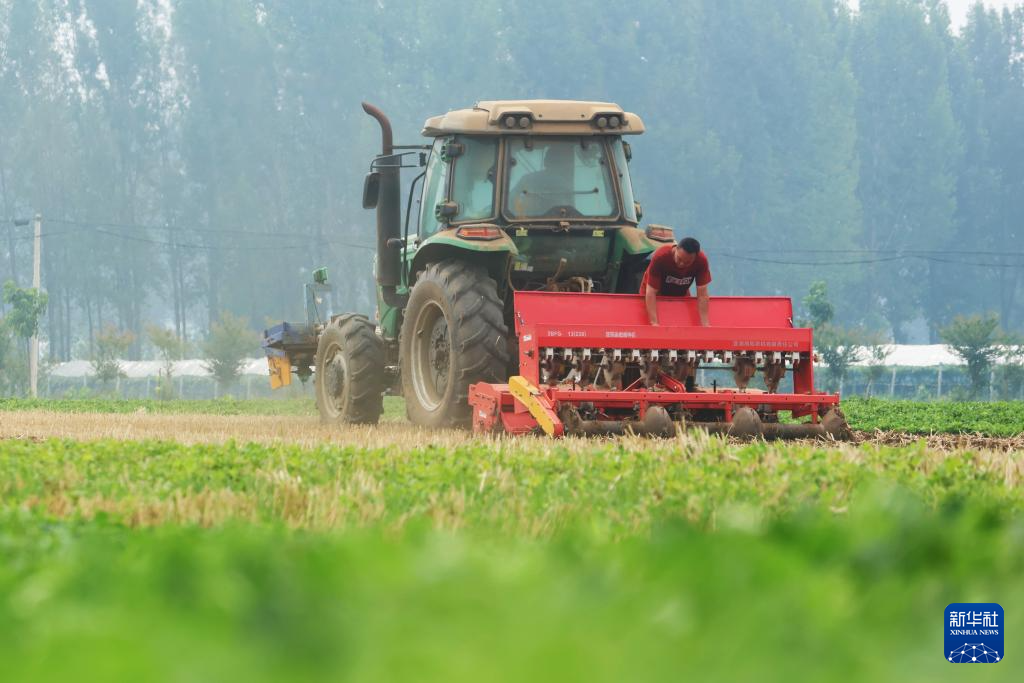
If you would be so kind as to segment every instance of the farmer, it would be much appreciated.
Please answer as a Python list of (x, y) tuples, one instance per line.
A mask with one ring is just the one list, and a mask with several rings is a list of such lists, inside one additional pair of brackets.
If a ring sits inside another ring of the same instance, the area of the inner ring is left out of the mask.
[(691, 237), (681, 239), (677, 245), (665, 245), (655, 250), (640, 287), (640, 293), (644, 294), (646, 310), (650, 324), (655, 326), (659, 325), (656, 302), (657, 296), (689, 296), (690, 285), (695, 283), (698, 309), (701, 325), (708, 326), (709, 295), (708, 286), (712, 279), (706, 255), (702, 252), (698, 241)]

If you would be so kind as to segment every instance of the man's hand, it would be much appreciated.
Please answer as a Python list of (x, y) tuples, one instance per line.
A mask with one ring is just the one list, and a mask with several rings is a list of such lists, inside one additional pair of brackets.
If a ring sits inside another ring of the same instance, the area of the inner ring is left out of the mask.
[(709, 300), (708, 285), (697, 286), (697, 299), (698, 309), (701, 325), (705, 327), (709, 327)]
[(645, 305), (650, 325), (653, 326), (659, 326), (656, 303), (658, 291), (647, 285), (645, 293)]

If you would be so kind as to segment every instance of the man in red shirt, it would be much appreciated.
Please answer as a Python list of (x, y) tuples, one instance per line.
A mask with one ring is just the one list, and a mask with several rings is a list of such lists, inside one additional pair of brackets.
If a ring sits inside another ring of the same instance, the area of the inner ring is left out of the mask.
[(640, 293), (644, 294), (647, 314), (651, 325), (658, 325), (656, 299), (659, 294), (665, 296), (689, 296), (689, 288), (695, 281), (699, 316), (702, 326), (708, 326), (708, 314), (709, 302), (708, 285), (712, 280), (707, 256), (702, 252), (698, 240), (687, 236), (676, 245), (665, 245), (655, 251), (640, 286)]

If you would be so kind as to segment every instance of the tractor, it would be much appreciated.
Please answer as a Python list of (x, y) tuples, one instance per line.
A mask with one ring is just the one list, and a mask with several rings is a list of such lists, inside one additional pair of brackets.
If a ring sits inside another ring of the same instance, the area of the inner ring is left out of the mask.
[[(502, 382), (516, 373), (517, 341), (510, 332), (514, 326), (513, 291), (531, 291), (636, 293), (651, 251), (674, 240), (672, 229), (661, 226), (638, 227), (643, 211), (634, 197), (628, 169), (632, 151), (626, 137), (644, 132), (642, 119), (612, 103), (545, 100), (487, 101), (426, 120), (422, 131), (430, 145), (396, 146), (388, 117), (377, 107), (364, 103), (362, 108), (380, 124), (382, 151), (373, 160), (363, 186), (363, 207), (376, 210), (377, 320), (351, 313), (318, 320), (314, 287), (326, 285), (326, 273), (317, 270), (319, 281), (307, 293), (307, 324), (284, 323), (264, 333), (274, 385), (289, 382), (293, 365), (300, 378), (313, 374), (318, 409), (324, 422), (376, 423), (382, 412), (382, 395), (388, 390), (404, 397), (410, 421), (430, 428), (469, 424), (468, 387), (477, 382)], [(400, 173), (407, 168), (421, 169), (402, 198)]]
[[(304, 380), (313, 375), (318, 412), (325, 423), (377, 424), (386, 391), (403, 396), (409, 421), (427, 428), (470, 426), (484, 432), (575, 434), (641, 433), (671, 435), (681, 423), (739, 436), (844, 438), (850, 434), (838, 406), (839, 396), (814, 391), (812, 330), (793, 327), (792, 301), (784, 297), (713, 297), (710, 328), (699, 325), (693, 298), (679, 297), (658, 302), (662, 327), (649, 326), (638, 289), (652, 251), (676, 240), (672, 229), (659, 225), (639, 226), (643, 214), (630, 180), (631, 147), (626, 137), (644, 133), (642, 119), (613, 103), (551, 100), (487, 101), (426, 120), (422, 132), (428, 145), (394, 145), (391, 123), (380, 109), (364, 102), (362, 109), (380, 125), (382, 146), (363, 182), (363, 208), (376, 210), (376, 321), (359, 314), (330, 315), (321, 304), (329, 285), (323, 268), (306, 287), (306, 323), (280, 323), (263, 334), (273, 387), (289, 384), (293, 372)], [(733, 371), (734, 389), (695, 386), (698, 367)], [(419, 169), (403, 199), (401, 170)], [(766, 391), (747, 387), (757, 369), (764, 372)], [(791, 370), (793, 391), (779, 394), (780, 381)], [(779, 421), (782, 410), (807, 422)]]

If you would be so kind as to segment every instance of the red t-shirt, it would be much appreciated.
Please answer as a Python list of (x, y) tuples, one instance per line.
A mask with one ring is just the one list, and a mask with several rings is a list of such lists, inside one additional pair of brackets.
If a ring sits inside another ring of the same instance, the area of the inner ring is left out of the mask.
[(698, 252), (696, 259), (687, 268), (679, 268), (676, 264), (672, 253), (673, 245), (664, 245), (655, 251), (642, 281), (639, 293), (644, 295), (648, 283), (658, 291), (659, 295), (668, 296), (688, 296), (690, 285), (695, 281), (698, 286), (705, 286), (712, 280), (707, 257), (703, 251)]

